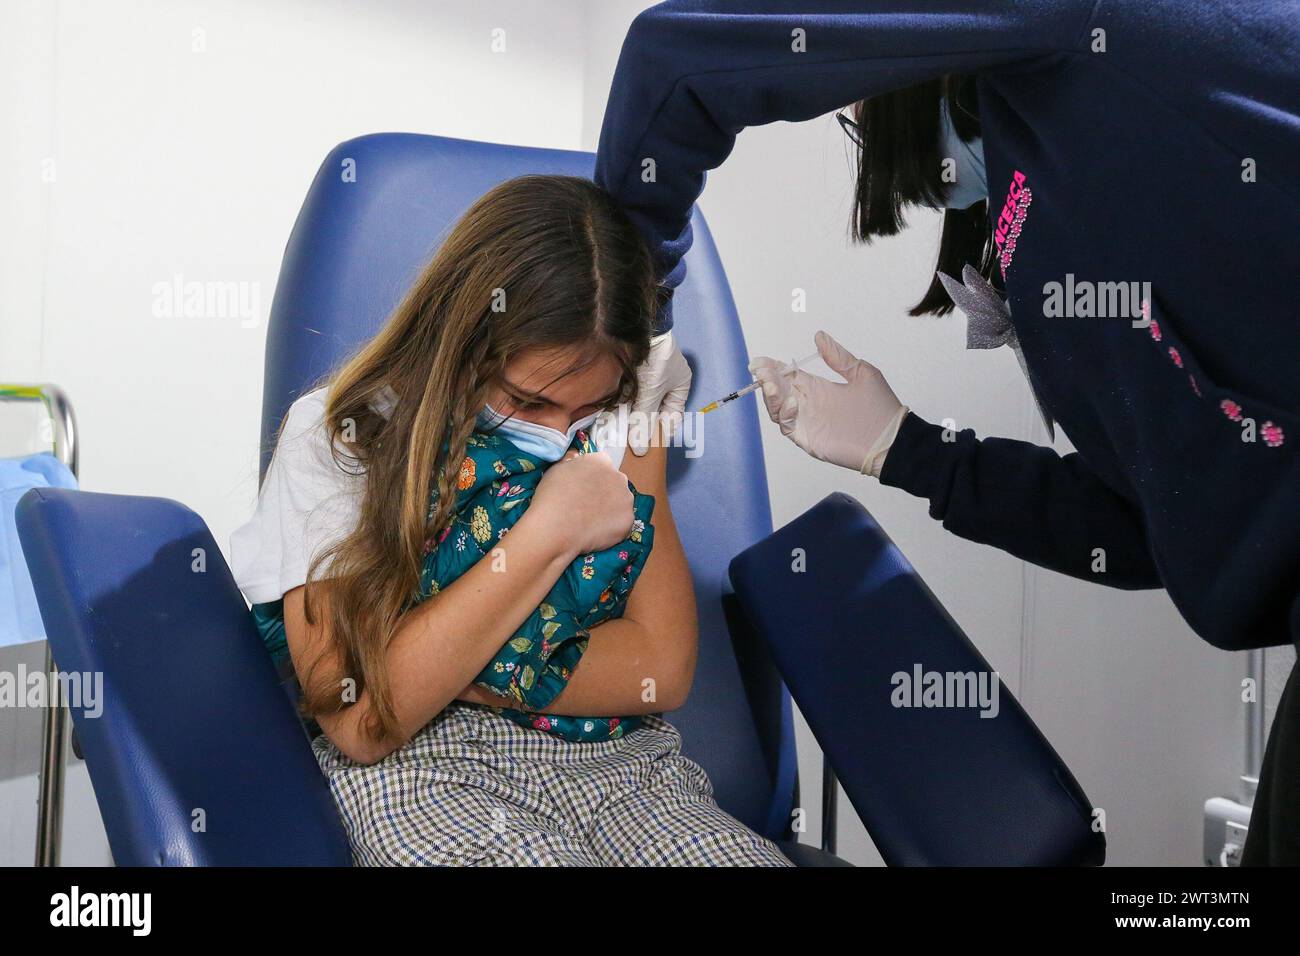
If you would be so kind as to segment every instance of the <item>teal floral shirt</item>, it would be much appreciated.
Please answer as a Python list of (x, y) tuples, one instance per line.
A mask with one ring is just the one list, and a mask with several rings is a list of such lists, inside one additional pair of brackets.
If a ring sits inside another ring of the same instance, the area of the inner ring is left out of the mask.
[[(564, 716), (539, 713), (561, 694), (587, 647), (590, 627), (619, 616), (653, 546), (653, 497), (634, 491), (634, 523), (628, 538), (612, 548), (577, 557), (543, 600), (474, 680), (475, 684), (503, 698), (499, 713), (516, 723), (575, 742), (617, 739), (640, 725), (638, 716)], [(506, 437), (488, 432), (474, 432), (458, 470), (456, 516), (436, 539), (426, 542), (418, 603), (447, 587), (481, 559), (492, 560), (492, 551), (525, 511), (548, 464), (516, 447)], [(287, 655), (281, 601), (255, 605), (251, 611), (270, 653), (282, 664)], [(598, 450), (589, 435), (579, 430), (571, 447), (581, 454)]]
[[(623, 614), (628, 596), (652, 548), (654, 497), (634, 492), (634, 523), (628, 538), (612, 548), (578, 557), (557, 581), (544, 600), (476, 678), (475, 684), (504, 698), (501, 715), (520, 724), (576, 742), (615, 739), (639, 725), (639, 718), (614, 716), (575, 717), (540, 714), (562, 692), (587, 647), (590, 627)], [(433, 596), (490, 553), (525, 511), (542, 477), (546, 463), (520, 450), (504, 436), (490, 432), (473, 432), (459, 469), (456, 517), (435, 542), (427, 542), (421, 581), (421, 598)], [(582, 454), (598, 450), (588, 434), (579, 430), (571, 447)]]

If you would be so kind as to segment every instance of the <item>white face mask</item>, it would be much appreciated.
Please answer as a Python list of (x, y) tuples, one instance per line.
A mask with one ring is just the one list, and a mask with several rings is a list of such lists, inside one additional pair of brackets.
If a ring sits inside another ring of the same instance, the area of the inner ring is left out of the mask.
[(490, 406), (486, 404), (476, 419), (480, 427), (505, 437), (521, 451), (547, 462), (556, 462), (563, 458), (569, 449), (578, 431), (590, 429), (600, 413), (593, 413), (571, 424), (567, 433), (542, 425), (502, 415)]
[(942, 156), (954, 159), (955, 182), (951, 184), (946, 197), (945, 206), (951, 209), (965, 209), (987, 198), (986, 172), (981, 137), (964, 143), (958, 135), (949, 112), (946, 97), (941, 101), (940, 151)]

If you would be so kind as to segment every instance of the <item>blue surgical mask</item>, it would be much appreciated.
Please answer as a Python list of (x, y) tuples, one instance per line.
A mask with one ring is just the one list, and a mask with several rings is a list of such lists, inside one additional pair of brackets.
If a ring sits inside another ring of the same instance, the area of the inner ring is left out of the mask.
[(941, 157), (954, 159), (955, 182), (948, 184), (948, 193), (944, 206), (951, 209), (965, 209), (987, 198), (988, 191), (981, 137), (967, 142), (962, 141), (955, 128), (948, 108), (947, 99), (941, 101), (940, 151)]
[(521, 451), (546, 462), (556, 462), (563, 458), (570, 447), (578, 431), (589, 429), (600, 413), (593, 413), (571, 424), (567, 433), (539, 424), (501, 415), (489, 405), (485, 405), (477, 417), (478, 426), (504, 437)]

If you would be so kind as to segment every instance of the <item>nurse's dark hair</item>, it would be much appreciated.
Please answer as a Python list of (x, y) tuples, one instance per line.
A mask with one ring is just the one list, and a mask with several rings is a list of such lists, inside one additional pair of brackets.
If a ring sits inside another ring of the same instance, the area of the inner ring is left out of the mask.
[[(649, 249), (615, 200), (587, 179), (553, 175), (529, 175), (501, 183), (479, 198), (452, 227), (380, 332), (330, 378), (324, 422), (338, 468), (365, 475), (357, 526), (346, 538), (313, 560), (308, 576), (306, 611), (309, 624), (318, 622), (317, 587), (325, 583), (323, 610), (329, 651), (301, 679), (303, 710), (315, 716), (339, 712), (369, 692), (367, 730), (374, 739), (400, 742), (385, 652), (405, 614), (420, 596), (423, 557), (451, 523), (475, 420), (513, 358), (526, 351), (543, 350), (554, 355), (549, 367), (555, 380), (607, 355), (621, 368), (620, 390), (608, 406), (635, 401), (637, 368), (649, 355), (658, 288)], [(372, 407), (388, 387), (397, 395), (387, 418)]]
[[(850, 109), (859, 142), (855, 208), (851, 228), (854, 239), (870, 242), (874, 237), (896, 235), (905, 225), (904, 210), (911, 205), (941, 207), (950, 185), (942, 181), (943, 161), (940, 132), (941, 103), (946, 98), (956, 131), (964, 142), (981, 136), (974, 77), (952, 75), (857, 102)], [(922, 299), (909, 311), (911, 315), (945, 314), (953, 309), (953, 302), (937, 278), (937, 271), (959, 277), (964, 265), (971, 264), (986, 278), (992, 278), (995, 259), (985, 200), (964, 210), (944, 209), (936, 273)]]

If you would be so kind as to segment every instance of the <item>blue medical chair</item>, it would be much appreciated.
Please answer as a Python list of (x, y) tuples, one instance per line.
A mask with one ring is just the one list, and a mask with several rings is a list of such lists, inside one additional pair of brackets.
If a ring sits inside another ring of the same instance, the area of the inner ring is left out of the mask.
[[(177, 501), (41, 489), (26, 494), (17, 510), (20, 534), (55, 658), (65, 671), (103, 671), (107, 704), (97, 720), (72, 711), (114, 856), (118, 865), (349, 864), (345, 835), (297, 717), (263, 648), (218, 547), (200, 518)], [(593, 174), (592, 154), (514, 147), (419, 135), (379, 133), (343, 143), (325, 158), (288, 242), (269, 323), (262, 420), (263, 474), (282, 418), (290, 403), (377, 331), (458, 216), (487, 189), (524, 173)], [(772, 532), (757, 416), (752, 400), (710, 420), (704, 455), (689, 460), (677, 449), (669, 463), (673, 506), (693, 571), (700, 617), (700, 650), (696, 682), (688, 705), (668, 716), (683, 734), (685, 751), (707, 769), (720, 804), (745, 824), (774, 839), (787, 841), (798, 798), (791, 702), (766, 650), (734, 605), (726, 578), (730, 559)], [(694, 368), (697, 394), (721, 395), (747, 380), (747, 354), (728, 284), (707, 226), (697, 212), (688, 275), (675, 297), (676, 333)], [(811, 846), (782, 845), (802, 865), (844, 865)]]

